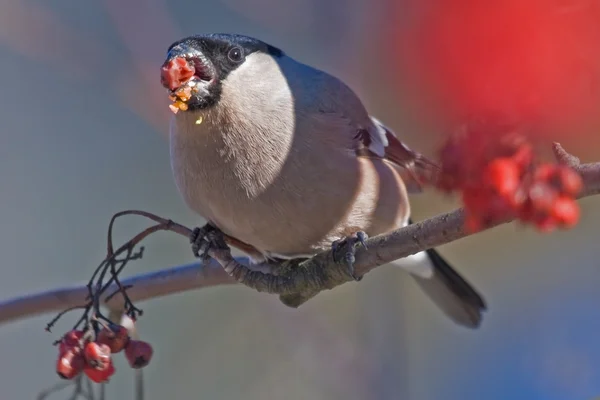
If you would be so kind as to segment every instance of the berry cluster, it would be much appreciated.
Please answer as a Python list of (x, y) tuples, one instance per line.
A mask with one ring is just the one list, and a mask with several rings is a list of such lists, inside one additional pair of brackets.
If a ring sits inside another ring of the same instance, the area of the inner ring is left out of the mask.
[[(107, 382), (115, 371), (111, 356), (124, 350), (125, 356), (130, 366), (136, 369), (144, 367), (149, 363), (153, 353), (152, 347), (147, 342), (130, 339), (128, 330), (120, 325), (111, 324), (102, 328), (97, 335), (93, 335), (93, 330), (72, 330), (63, 336), (61, 340), (57, 342), (59, 346), (59, 354), (56, 367), (57, 374), (64, 379), (73, 379), (82, 372), (91, 380), (97, 383)], [(95, 336), (95, 341), (91, 339)]]
[[(130, 261), (142, 258), (144, 247), (134, 253), (135, 239), (140, 240), (145, 236), (140, 234), (115, 251), (112, 241), (112, 229), (115, 219), (121, 215), (134, 214), (135, 210), (115, 214), (109, 223), (107, 252), (107, 256), (96, 268), (87, 285), (88, 295), (86, 304), (69, 308), (62, 311), (47, 324), (46, 329), (49, 332), (62, 316), (74, 310), (83, 309), (83, 314), (73, 328), (54, 344), (59, 346), (59, 353), (56, 365), (57, 374), (64, 379), (73, 379), (83, 372), (91, 380), (97, 383), (106, 382), (116, 372), (110, 355), (124, 351), (131, 368), (142, 368), (148, 364), (153, 354), (152, 346), (145, 342), (131, 339), (129, 331), (124, 325), (129, 326), (133, 331), (135, 320), (144, 313), (133, 304), (127, 293), (128, 286), (122, 285), (118, 276)], [(124, 306), (121, 325), (114, 323), (101, 313), (101, 304), (120, 294), (123, 298)], [(114, 286), (118, 287), (116, 291), (106, 297), (106, 293)]]
[[(53, 344), (60, 346), (56, 367), (57, 374), (64, 379), (80, 378), (82, 372), (92, 381), (99, 383), (107, 382), (115, 372), (112, 355), (123, 351), (131, 368), (138, 369), (148, 365), (154, 352), (150, 344), (130, 337), (135, 330), (135, 322), (144, 312), (134, 305), (128, 293), (132, 285), (123, 285), (118, 277), (129, 262), (143, 258), (144, 247), (140, 246), (139, 250), (134, 249), (145, 237), (159, 230), (168, 230), (173, 222), (142, 211), (128, 210), (114, 214), (110, 221), (107, 238), (107, 255), (96, 268), (87, 284), (88, 295), (84, 304), (68, 308), (59, 313), (46, 325), (46, 331), (50, 332), (52, 327), (66, 314), (78, 310), (84, 311), (72, 329)], [(158, 223), (147, 228), (116, 249), (113, 244), (113, 227), (116, 219), (128, 215), (144, 216)], [(102, 314), (102, 305), (112, 301), (115, 296), (121, 296), (123, 302), (121, 310), (113, 309), (121, 312), (121, 324), (117, 324)]]
[(580, 174), (565, 166), (536, 162), (532, 145), (522, 136), (514, 133), (485, 132), (474, 130), (463, 130), (452, 135), (441, 150), (441, 172), (438, 187), (447, 192), (460, 191), (466, 214), (465, 227), (471, 231), (477, 231), (502, 220), (515, 218), (522, 222), (533, 224), (539, 231), (549, 232), (557, 228), (569, 228), (576, 224), (579, 218), (579, 207), (575, 200), (583, 186)]

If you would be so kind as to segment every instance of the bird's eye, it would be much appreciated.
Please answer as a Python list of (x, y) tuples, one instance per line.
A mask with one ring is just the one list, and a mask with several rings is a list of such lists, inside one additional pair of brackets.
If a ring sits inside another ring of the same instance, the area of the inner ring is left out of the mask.
[(237, 63), (241, 62), (244, 58), (243, 52), (241, 48), (239, 47), (234, 47), (229, 50), (228, 55), (228, 59), (233, 62)]

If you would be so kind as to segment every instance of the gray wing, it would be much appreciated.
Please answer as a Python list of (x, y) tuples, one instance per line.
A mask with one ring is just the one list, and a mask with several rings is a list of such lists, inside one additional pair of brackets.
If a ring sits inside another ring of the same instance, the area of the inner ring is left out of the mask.
[(288, 57), (281, 64), (294, 98), (297, 112), (301, 112), (300, 118), (324, 120), (329, 118), (332, 124), (339, 128), (338, 134), (347, 136), (339, 139), (353, 150), (367, 150), (382, 159), (385, 155), (385, 149), (388, 145), (385, 130), (381, 129), (376, 121), (370, 117), (364, 105), (355, 92), (339, 79), (323, 71), (298, 62)]
[(301, 64), (303, 72), (295, 75), (302, 78), (303, 86), (307, 80), (312, 83), (308, 86), (301, 89), (306, 92), (302, 97), (305, 103), (301, 108), (313, 116), (320, 113), (319, 118), (329, 118), (336, 121), (336, 126), (343, 129), (337, 130), (340, 135), (349, 135), (342, 142), (349, 145), (351, 149), (356, 151), (358, 156), (377, 157), (389, 160), (405, 171), (404, 177), (408, 185), (412, 187), (412, 191), (419, 191), (421, 181), (435, 179), (439, 169), (437, 164), (405, 145), (393, 131), (374, 117), (370, 116), (364, 105), (355, 92), (341, 80), (323, 71)]

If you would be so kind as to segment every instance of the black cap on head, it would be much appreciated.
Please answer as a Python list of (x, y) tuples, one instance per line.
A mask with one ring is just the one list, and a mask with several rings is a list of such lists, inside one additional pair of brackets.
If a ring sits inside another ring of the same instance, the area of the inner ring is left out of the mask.
[(187, 46), (200, 51), (208, 57), (212, 59), (221, 55), (225, 55), (229, 48), (236, 46), (240, 47), (245, 50), (245, 55), (255, 52), (261, 52), (266, 53), (275, 57), (280, 57), (285, 54), (279, 49), (260, 40), (248, 36), (237, 34), (211, 33), (191, 36), (178, 40), (169, 46), (167, 55), (168, 59), (172, 50), (179, 46)]

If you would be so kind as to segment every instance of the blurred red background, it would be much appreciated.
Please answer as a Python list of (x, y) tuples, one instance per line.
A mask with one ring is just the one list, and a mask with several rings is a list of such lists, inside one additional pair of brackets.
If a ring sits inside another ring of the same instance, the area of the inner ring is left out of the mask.
[(397, 41), (395, 64), (405, 88), (410, 87), (417, 107), (424, 108), (447, 120), (460, 121), (467, 115), (497, 112), (532, 125), (534, 132), (547, 138), (570, 139), (576, 131), (592, 140), (596, 135), (591, 133), (600, 126), (597, 110), (600, 103), (599, 81), (600, 77), (600, 2), (591, 0), (500, 0), (488, 1), (466, 0), (393, 1), (397, 8), (395, 12), (409, 23), (391, 25), (393, 40)]

